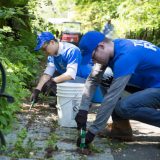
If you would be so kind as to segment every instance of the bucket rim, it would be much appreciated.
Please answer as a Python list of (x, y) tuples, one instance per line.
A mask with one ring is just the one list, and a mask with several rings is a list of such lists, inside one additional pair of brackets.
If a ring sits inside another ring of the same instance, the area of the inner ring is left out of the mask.
[(75, 88), (80, 88), (84, 87), (84, 83), (72, 83), (67, 82), (63, 83), (59, 83), (58, 82), (57, 87), (68, 87), (72, 88), (77, 87)]

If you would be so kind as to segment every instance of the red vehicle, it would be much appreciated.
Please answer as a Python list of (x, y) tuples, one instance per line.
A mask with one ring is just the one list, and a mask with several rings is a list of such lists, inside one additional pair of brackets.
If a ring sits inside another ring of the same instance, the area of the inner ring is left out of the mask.
[(62, 29), (60, 41), (62, 41), (72, 43), (76, 45), (78, 45), (79, 42), (82, 35), (81, 34), (81, 23), (79, 22), (63, 22), (62, 27)]

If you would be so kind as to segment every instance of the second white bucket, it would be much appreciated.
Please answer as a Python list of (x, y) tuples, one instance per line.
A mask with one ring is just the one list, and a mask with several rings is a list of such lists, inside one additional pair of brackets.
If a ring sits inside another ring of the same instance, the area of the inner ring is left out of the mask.
[(82, 97), (83, 90), (84, 88), (84, 83), (79, 83), (63, 82), (65, 83), (61, 83), (57, 84), (57, 100), (58, 118), (58, 122), (60, 126), (67, 127), (77, 127), (77, 125), (75, 121), (75, 117), (78, 111)]

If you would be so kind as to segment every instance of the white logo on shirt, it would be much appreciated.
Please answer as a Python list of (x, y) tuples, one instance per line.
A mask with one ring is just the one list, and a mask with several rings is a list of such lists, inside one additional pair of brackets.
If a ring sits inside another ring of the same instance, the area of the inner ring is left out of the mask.
[(136, 46), (143, 46), (145, 48), (150, 49), (154, 51), (158, 51), (157, 50), (156, 46), (146, 41), (140, 40), (132, 40), (132, 41), (135, 47)]

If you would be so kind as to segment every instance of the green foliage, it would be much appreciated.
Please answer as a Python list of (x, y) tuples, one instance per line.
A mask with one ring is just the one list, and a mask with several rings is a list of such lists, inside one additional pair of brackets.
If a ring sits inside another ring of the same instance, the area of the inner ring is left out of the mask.
[(0, 60), (4, 66), (6, 73), (7, 83), (5, 92), (9, 94), (14, 97), (15, 101), (14, 103), (10, 104), (4, 98), (0, 98), (0, 129), (6, 130), (10, 129), (15, 121), (15, 113), (20, 110), (21, 103), (29, 94), (29, 89), (31, 89), (34, 84), (35, 78), (39, 73), (41, 69), (40, 62), (44, 56), (40, 53), (35, 53), (33, 50), (35, 46), (35, 42), (36, 37), (35, 33), (31, 33), (29, 23), (27, 18), (33, 18), (30, 13), (29, 15), (26, 7), (23, 6), (29, 1), (27, 0), (17, 0), (14, 4), (14, 1), (10, 0), (6, 3), (2, 3), (5, 1), (0, 2), (0, 41)]
[[(3, 48), (0, 48), (2, 58), (3, 57), (8, 57), (5, 59), (3, 58), (4, 63), (6, 70), (7, 71), (11, 73), (9, 73), (11, 76), (12, 72), (17, 78), (24, 83), (26, 83), (30, 78), (34, 78), (35, 75), (38, 69), (37, 66), (39, 62), (39, 59), (42, 58), (42, 55), (39, 55), (35, 56), (35, 54), (30, 52), (29, 49), (30, 51), (29, 45), (27, 46), (25, 46), (25, 42), (23, 38), (23, 41), (15, 42), (13, 41), (13, 37), (5, 37), (5, 44), (4, 46), (2, 45)], [(32, 42), (32, 51), (33, 49), (33, 41), (30, 41), (31, 44)], [(27, 41), (28, 38), (26, 37), (26, 43), (28, 43)], [(24, 43), (24, 44), (22, 47), (20, 44), (21, 44)], [(19, 43), (19, 44), (19, 46), (16, 44)], [(34, 68), (36, 69), (33, 69)]]
[(129, 0), (125, 0), (124, 2), (120, 4), (117, 8), (117, 12), (119, 16), (119, 18), (117, 21), (117, 22), (119, 21), (120, 26), (124, 26), (120, 28), (122, 29), (120, 32), (120, 29), (118, 30), (120, 35), (124, 35), (124, 33), (130, 30), (133, 31), (137, 29), (150, 28), (156, 27), (155, 28), (159, 27), (160, 21), (160, 17), (158, 16), (160, 12), (159, 8), (160, 4), (160, 1), (158, 0), (136, 0), (137, 1)]
[(92, 153), (103, 153), (105, 151), (102, 149), (97, 147), (93, 144), (92, 143), (89, 145), (89, 149), (90, 149)]
[(9, 7), (18, 6), (23, 6), (27, 4), (28, 0), (1, 0), (0, 2), (0, 6), (5, 6)]
[(30, 19), (31, 21), (31, 26), (33, 31), (37, 33), (38, 32), (40, 32), (48, 30), (49, 23), (48, 22), (48, 18), (50, 17), (54, 17), (53, 6), (51, 0), (40, 0), (42, 1), (36, 0), (29, 0), (28, 3), (28, 7), (27, 5), (28, 10), (31, 15), (35, 15)]
[[(6, 68), (7, 82), (7, 87), (5, 92), (10, 94), (10, 95), (14, 96), (15, 102), (11, 104), (8, 103), (5, 98), (0, 98), (0, 129), (6, 129), (10, 128), (13, 123), (16, 121), (14, 119), (15, 117), (14, 113), (20, 109), (21, 101), (25, 97), (26, 97), (28, 92), (24, 87), (25, 83), (15, 74), (14, 69), (17, 70), (18, 68), (15, 64), (11, 63), (8, 59), (1, 57), (0, 58), (0, 59), (4, 66), (8, 66), (4, 68)], [(18, 75), (22, 77), (24, 76), (22, 75)]]
[(52, 133), (49, 137), (47, 141), (47, 147), (49, 147), (55, 150), (59, 150), (58, 149), (56, 144), (59, 138), (56, 134)]
[[(74, 12), (74, 8), (75, 4), (74, 0), (57, 0), (59, 1), (55, 1), (54, 8), (55, 14), (56, 12), (56, 17), (60, 17), (73, 19), (72, 18), (72, 16), (75, 16), (71, 14)], [(66, 5), (61, 5), (64, 4)]]
[(82, 23), (83, 32), (85, 32), (89, 30), (96, 30), (101, 31), (103, 26), (106, 22), (108, 18), (116, 18), (117, 16), (117, 14), (116, 9), (118, 5), (119, 5), (122, 0), (117, 1), (113, 0), (108, 0), (107, 2), (104, 0), (96, 0), (84, 1), (86, 0), (80, 1), (78, 0), (76, 4), (77, 4), (76, 9), (77, 10), (76, 19), (80, 20)]
[[(159, 16), (160, 12), (159, 8), (160, 4), (160, 0), (106, 0), (108, 1), (102, 0), (75, 0), (77, 13), (75, 16), (75, 19), (80, 20), (82, 23), (83, 32), (87, 32), (86, 31), (95, 29), (101, 31), (103, 27), (107, 20), (108, 19), (112, 19), (112, 22), (115, 27), (116, 32), (119, 38), (120, 37), (125, 37), (126, 33), (130, 31), (137, 32), (142, 29), (149, 28), (150, 31), (153, 28), (160, 28), (160, 18)], [(151, 41), (155, 41), (153, 36)]]
[(149, 41), (155, 44), (160, 45), (160, 28), (146, 28), (142, 29), (136, 30), (128, 32), (127, 32), (125, 37), (127, 38), (136, 39), (141, 39)]
[(13, 18), (11, 17), (18, 18), (15, 16), (20, 15), (24, 15), (24, 11), (23, 13), (22, 8), (17, 7), (15, 8), (11, 8), (1, 7), (0, 12), (0, 18), (6, 19), (9, 18)]
[(30, 137), (28, 140), (26, 143), (27, 144), (24, 144), (24, 140), (27, 136), (27, 132), (26, 128), (24, 128), (18, 133), (16, 142), (14, 146), (14, 151), (10, 154), (9, 155), (10, 157), (15, 158), (25, 158), (23, 157), (28, 158), (32, 157), (31, 156), (31, 154), (30, 154), (34, 149), (34, 142)]
[[(0, 29), (0, 60), (2, 63), (5, 69), (7, 78), (7, 83), (6, 90), (5, 92), (11, 95), (15, 98), (15, 102), (11, 104), (8, 103), (4, 98), (0, 98), (0, 129), (9, 129), (15, 121), (15, 113), (20, 110), (20, 107), (23, 99), (29, 95), (29, 92), (27, 88), (32, 88), (32, 82), (35, 78), (36, 75), (39, 74), (40, 70), (39, 63), (42, 56), (37, 55), (33, 53), (31, 53), (31, 49), (33, 51), (34, 46), (33, 40), (35, 43), (35, 37), (33, 34), (29, 33), (26, 30), (26, 36), (23, 36), (23, 34), (21, 34), (23, 38), (22, 39), (22, 40), (15, 41), (14, 38), (11, 33), (13, 32), (11, 28), (4, 25), (3, 29)], [(30, 39), (30, 42), (28, 42), (29, 35), (34, 37)]]
[[(28, 16), (30, 15), (26, 14), (26, 10), (24, 8), (16, 7), (14, 8), (0, 7), (0, 20), (10, 20), (12, 19), (12, 21), (15, 21), (11, 23), (19, 23), (15, 25), (19, 26), (18, 25), (20, 26), (18, 27), (22, 26), (25, 26), (26, 28), (26, 23), (24, 19), (24, 17)], [(11, 26), (14, 27), (16, 26)]]
[(106, 139), (105, 137), (104, 143), (111, 148), (113, 148), (111, 149), (115, 151), (113, 152), (119, 152), (127, 148), (127, 146), (125, 142), (119, 142), (115, 141), (115, 142), (109, 139)]
[(17, 1), (13, 0), (10, 0), (12, 4), (17, 5), (26, 5), (28, 1), (29, 0), (15, 0)]

